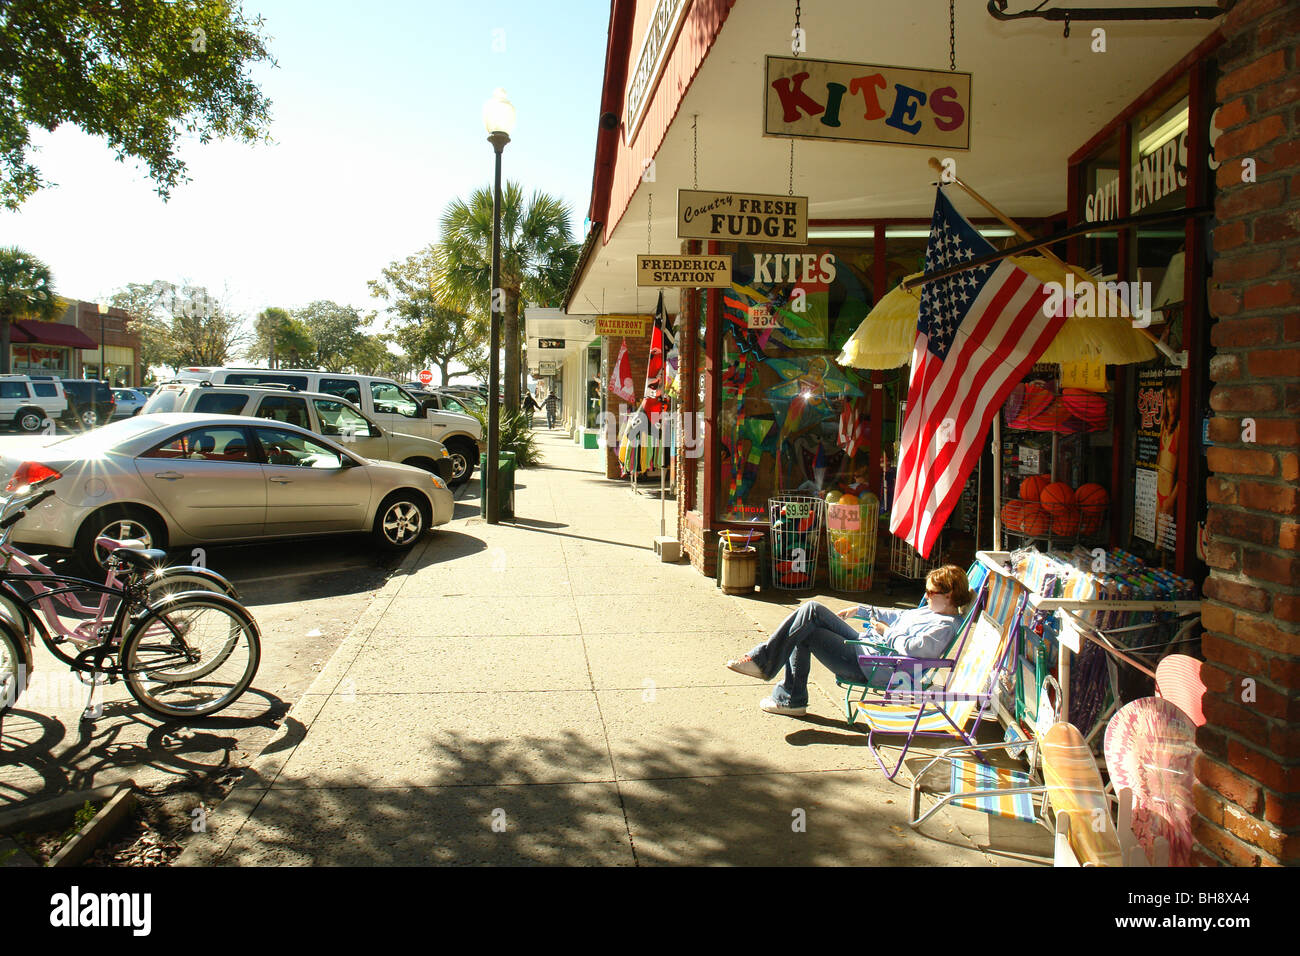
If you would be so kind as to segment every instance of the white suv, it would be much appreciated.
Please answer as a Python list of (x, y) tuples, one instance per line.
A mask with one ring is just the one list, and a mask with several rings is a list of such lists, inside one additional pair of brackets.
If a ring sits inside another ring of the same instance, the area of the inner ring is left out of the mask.
[[(369, 418), (387, 430), (435, 440), (445, 445), (454, 463), (452, 483), (459, 484), (470, 478), (482, 452), (486, 448), (480, 423), (475, 417), (430, 408), (391, 379), (347, 373), (296, 369), (270, 369), (246, 367), (187, 367), (178, 370), (175, 380), (185, 382), (209, 382), (215, 386), (282, 385), (303, 392), (314, 392), (337, 396), (353, 403)], [(145, 407), (143, 413), (176, 411), (175, 399), (159, 388)]]
[(41, 378), (34, 379), (26, 375), (6, 374), (0, 376), (0, 422), (11, 421), (18, 430), (32, 434), (50, 426), (64, 416), (68, 406), (67, 398), (58, 380)]

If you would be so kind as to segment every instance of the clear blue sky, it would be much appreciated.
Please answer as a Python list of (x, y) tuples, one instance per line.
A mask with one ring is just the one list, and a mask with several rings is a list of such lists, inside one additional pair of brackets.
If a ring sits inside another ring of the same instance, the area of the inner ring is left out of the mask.
[(38, 166), (57, 186), (35, 196), (17, 213), (0, 211), (0, 244), (17, 244), (50, 264), (60, 295), (95, 301), (129, 282), (189, 280), (220, 295), (225, 288), (236, 308), (250, 315), (271, 304), (294, 308), (315, 299), (333, 299), (369, 311), (381, 306), (365, 286), (387, 264), (436, 240), (439, 216), (450, 200), (491, 182), (493, 153), (481, 121), (481, 106), (497, 86), (505, 88), (518, 112), (517, 126), (504, 156), (504, 177), (561, 197), (571, 208), (575, 238), (581, 233), (589, 199), (609, 7), (607, 0), (445, 2), (441, 0), (244, 0), (245, 13), (263, 15), (277, 69), (261, 69), (254, 75), (272, 102), (272, 146), (186, 143), (181, 151), (193, 179), (164, 204), (136, 163), (118, 164), (104, 143), (70, 127), (39, 137)]

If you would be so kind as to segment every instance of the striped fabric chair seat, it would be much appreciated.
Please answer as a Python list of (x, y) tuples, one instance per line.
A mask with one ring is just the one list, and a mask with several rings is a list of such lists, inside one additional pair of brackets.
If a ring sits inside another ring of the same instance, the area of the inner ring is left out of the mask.
[(944, 733), (961, 736), (952, 724), (964, 729), (973, 709), (973, 702), (962, 702), (962, 709), (954, 708), (947, 717), (943, 712), (933, 709), (924, 714), (917, 723), (917, 707), (905, 704), (883, 704), (864, 702), (858, 704), (857, 708), (873, 731), (888, 734), (929, 733), (933, 734)]
[(1012, 769), (993, 767), (973, 759), (956, 759), (952, 761), (951, 790), (954, 795), (949, 802), (953, 805), (1000, 817), (1036, 823), (1037, 817), (1031, 793), (998, 792), (1035, 787), (1028, 773)]

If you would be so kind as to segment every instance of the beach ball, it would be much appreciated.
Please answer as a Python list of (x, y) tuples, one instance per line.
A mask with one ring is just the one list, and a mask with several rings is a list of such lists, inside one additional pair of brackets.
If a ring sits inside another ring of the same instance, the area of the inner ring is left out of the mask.
[(1028, 477), (1021, 482), (1020, 489), (1020, 498), (1025, 501), (1036, 503), (1040, 501), (1043, 491), (1050, 482), (1050, 475), (1041, 474)]
[(826, 492), (825, 499), (828, 504), (839, 504), (842, 496), (840, 492), (836, 490)]
[(1001, 509), (1001, 521), (1008, 528), (1015, 531), (1022, 531), (1023, 514), (1025, 502), (1018, 500), (1010, 500)]
[(1071, 507), (1053, 513), (1051, 519), (1051, 532), (1053, 536), (1072, 537), (1079, 533), (1080, 523), (1080, 513), (1077, 508)]
[(1041, 494), (1040, 501), (1045, 510), (1054, 516), (1065, 511), (1074, 509), (1076, 502), (1074, 490), (1067, 484), (1063, 482), (1055, 482), (1045, 486)]
[(843, 494), (839, 500), (839, 504), (847, 506), (856, 506), (859, 504), (859, 500), (857, 496), (853, 494)]
[(1025, 534), (1036, 537), (1042, 537), (1049, 534), (1051, 526), (1051, 515), (1039, 504), (1027, 502), (1024, 506), (1021, 528)]

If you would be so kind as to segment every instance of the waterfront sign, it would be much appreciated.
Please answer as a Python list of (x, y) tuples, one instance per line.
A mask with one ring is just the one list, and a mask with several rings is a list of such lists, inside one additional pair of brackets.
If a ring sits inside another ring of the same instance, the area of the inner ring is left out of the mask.
[(766, 69), (764, 133), (768, 135), (960, 149), (969, 149), (971, 93), (971, 74), (791, 57), (767, 56)]
[(652, 316), (631, 314), (612, 314), (597, 316), (595, 330), (596, 334), (601, 336), (643, 338), (648, 335), (653, 318)]
[(637, 285), (641, 287), (667, 286), (672, 287), (699, 288), (730, 287), (732, 280), (732, 255), (637, 255)]
[(805, 245), (807, 241), (808, 199), (803, 196), (786, 196), (750, 193), (738, 191), (707, 191), (678, 189), (677, 237), (729, 241), (753, 240), (769, 244)]

